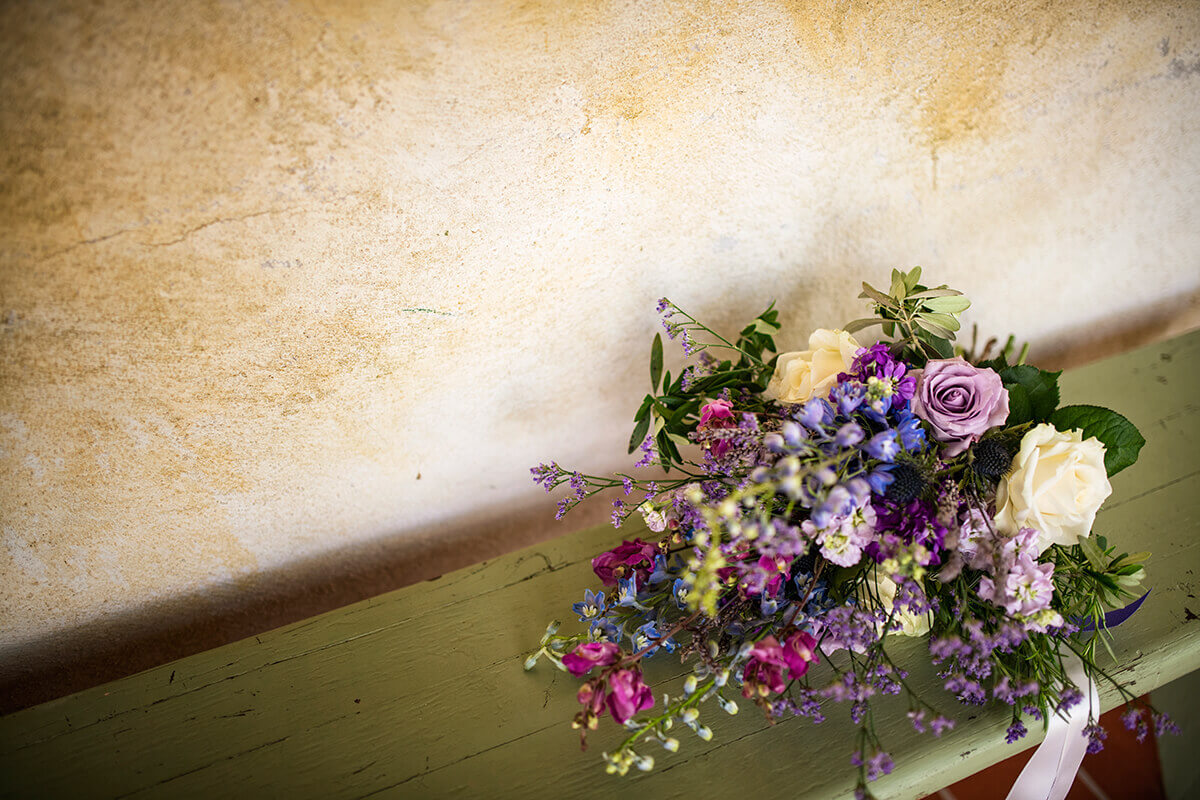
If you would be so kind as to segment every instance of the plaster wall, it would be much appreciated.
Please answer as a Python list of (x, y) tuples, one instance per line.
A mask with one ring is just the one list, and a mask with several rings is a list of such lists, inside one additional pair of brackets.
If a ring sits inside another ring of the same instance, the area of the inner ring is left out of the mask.
[(624, 467), (628, 421), (644, 388), (655, 300), (664, 294), (721, 330), (733, 330), (775, 298), (784, 312), (783, 347), (797, 350), (813, 326), (835, 326), (862, 314), (857, 285), (915, 263), (976, 299), (967, 319), (998, 335), (1017, 330), (1050, 360), (1089, 356), (1195, 324), (1200, 265), (1200, 6), (1193, 2), (767, 3), (562, 2), (134, 3), (58, 1), (0, 8), (0, 681), (18, 680), (122, 639), (241, 614), (242, 633), (564, 532), (526, 470), (543, 459), (600, 471)]

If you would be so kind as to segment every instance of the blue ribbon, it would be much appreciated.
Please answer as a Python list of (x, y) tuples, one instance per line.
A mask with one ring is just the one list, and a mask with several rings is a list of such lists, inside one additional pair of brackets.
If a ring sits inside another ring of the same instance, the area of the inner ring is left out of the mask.
[[(1130, 618), (1140, 607), (1151, 591), (1148, 591), (1136, 600), (1122, 608), (1107, 612), (1104, 616), (1105, 626), (1108, 628), (1113, 628)], [(1086, 632), (1094, 630), (1094, 626), (1089, 618), (1084, 626), (1080, 627), (1080, 632)]]

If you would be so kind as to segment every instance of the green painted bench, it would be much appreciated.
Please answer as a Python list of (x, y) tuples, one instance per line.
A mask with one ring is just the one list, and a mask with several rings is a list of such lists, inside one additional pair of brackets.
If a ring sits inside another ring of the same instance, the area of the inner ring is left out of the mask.
[[(577, 533), (245, 640), (0, 718), (0, 795), (16, 797), (171, 797), (272, 796), (338, 798), (381, 797), (613, 797), (630, 789), (642, 797), (698, 796), (718, 788), (757, 797), (822, 798), (848, 795), (852, 784), (850, 724), (837, 706), (820, 727), (798, 718), (769, 727), (752, 705), (734, 718), (705, 705), (716, 736), (707, 744), (681, 728), (679, 753), (656, 752), (657, 770), (623, 779), (605, 775), (599, 753), (620, 735), (611, 724), (594, 734), (590, 751), (582, 754), (570, 725), (577, 682), (544, 664), (528, 674), (520, 666), (552, 617), (571, 623), (570, 605), (591, 582), (589, 558), (615, 541), (620, 534), (604, 527)], [(1137, 616), (1117, 631), (1118, 675), (1144, 693), (1200, 667), (1200, 627), (1196, 572), (1200, 567), (1200, 331), (1070, 372), (1063, 377), (1063, 401), (1107, 404), (1132, 418), (1149, 440), (1138, 466), (1119, 475), (1096, 527), (1127, 550), (1153, 550), (1148, 569), (1153, 592)], [(1003, 744), (1003, 710), (958, 710), (959, 729), (940, 740), (910, 734), (902, 707), (882, 708), (883, 736), (899, 766), (876, 786), (881, 797), (913, 798), (932, 792), (1037, 742), (1040, 729), (1017, 745)], [(948, 710), (961, 708), (937, 688), (916, 640), (905, 640), (897, 650), (929, 698)], [(680, 665), (665, 654), (648, 665), (648, 679), (661, 682), (682, 675)], [(1101, 688), (1106, 710), (1117, 702), (1114, 692)]]

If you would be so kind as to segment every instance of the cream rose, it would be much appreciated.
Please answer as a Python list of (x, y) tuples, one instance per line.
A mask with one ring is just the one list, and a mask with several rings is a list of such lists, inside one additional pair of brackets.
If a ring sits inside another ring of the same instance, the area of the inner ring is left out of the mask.
[(860, 346), (850, 334), (841, 330), (818, 329), (810, 335), (808, 350), (781, 354), (778, 359), (774, 375), (768, 384), (765, 394), (767, 398), (785, 403), (802, 403), (813, 397), (826, 397), (835, 384), (838, 374), (847, 371)]
[(1083, 441), (1081, 431), (1060, 432), (1049, 424), (1040, 424), (1023, 437), (1010, 474), (997, 486), (995, 526), (1004, 534), (1014, 536), (1024, 527), (1039, 531), (1038, 550), (1039, 555), (1053, 544), (1072, 545), (1089, 535), (1097, 512), (1112, 490), (1104, 465), (1105, 447), (1095, 436)]
[[(896, 612), (892, 620), (893, 625), (899, 624), (899, 628), (888, 632), (914, 637), (920, 637), (929, 632), (931, 624), (931, 617), (930, 613), (916, 614), (905, 608)], [(892, 614), (895, 604), (897, 585), (891, 578), (877, 571), (874, 576), (867, 579), (873, 586), (873, 591), (868, 591), (868, 596), (878, 599), (885, 614)]]

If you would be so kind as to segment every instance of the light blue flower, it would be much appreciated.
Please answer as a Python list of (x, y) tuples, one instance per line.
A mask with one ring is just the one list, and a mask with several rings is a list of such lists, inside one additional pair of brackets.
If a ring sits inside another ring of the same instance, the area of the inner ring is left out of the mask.
[(593, 592), (590, 590), (585, 590), (585, 599), (581, 602), (573, 603), (573, 610), (579, 615), (580, 621), (586, 621), (595, 619), (601, 616), (606, 610), (605, 598), (603, 592)]

